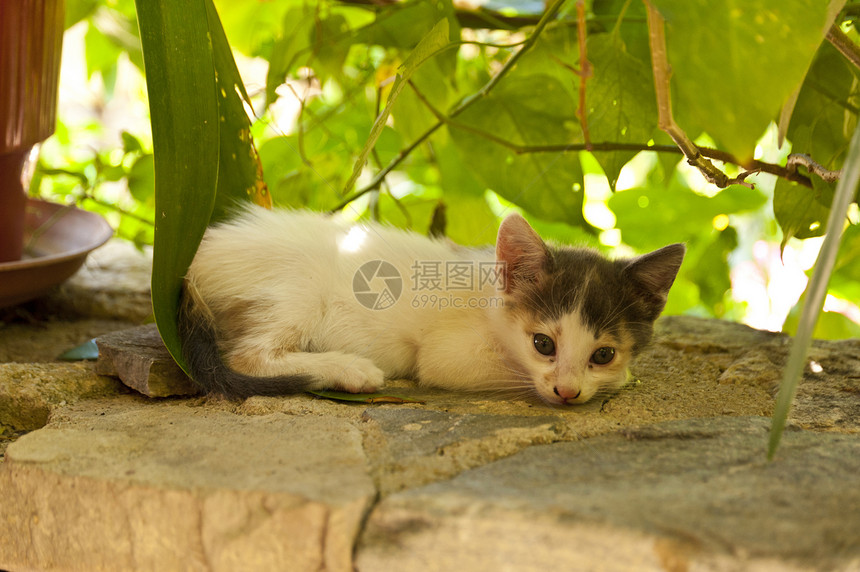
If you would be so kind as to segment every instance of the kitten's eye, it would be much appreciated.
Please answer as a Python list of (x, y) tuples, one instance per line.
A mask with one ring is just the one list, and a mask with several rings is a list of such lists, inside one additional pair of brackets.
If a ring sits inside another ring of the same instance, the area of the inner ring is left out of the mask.
[(555, 354), (555, 345), (553, 340), (545, 334), (539, 334), (534, 334), (533, 341), (536, 349), (541, 355), (550, 356)]
[(610, 347), (602, 347), (595, 351), (592, 355), (590, 361), (595, 364), (600, 365), (605, 365), (611, 362), (614, 358), (616, 353), (614, 348)]

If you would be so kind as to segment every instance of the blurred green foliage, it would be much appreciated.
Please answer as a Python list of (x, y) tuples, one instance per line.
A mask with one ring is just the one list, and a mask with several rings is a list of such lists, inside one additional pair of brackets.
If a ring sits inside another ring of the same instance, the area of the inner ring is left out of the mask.
[[(709, 188), (670, 148), (656, 154), (642, 148), (672, 143), (659, 129), (644, 4), (641, 0), (586, 0), (586, 53), (581, 53), (575, 0), (568, 0), (514, 66), (506, 66), (530, 37), (546, 6), (538, 0), (493, 1), (476, 10), (459, 9), (449, 0), (391, 2), (271, 0), (267, 2), (215, 0), (222, 24), (236, 55), (266, 61), (267, 73), (246, 86), (253, 110), (250, 131), (256, 142), (265, 179), (276, 205), (324, 210), (343, 208), (345, 197), (360, 195), (344, 207), (356, 218), (375, 218), (424, 233), (444, 211), (448, 237), (468, 246), (492, 242), (501, 213), (510, 207), (522, 210), (545, 237), (631, 253), (683, 240), (689, 251), (666, 311), (740, 319), (746, 310), (730, 296), (730, 266), (757, 240), (780, 242), (822, 236), (834, 185), (799, 167), (809, 186), (766, 174), (749, 177), (756, 187)], [(827, 169), (840, 169), (858, 115), (858, 69), (824, 38), (832, 21), (854, 41), (858, 38), (852, 22), (860, 10), (858, 0), (754, 0), (729, 5), (715, 0), (651, 0), (665, 18), (675, 120), (688, 135), (745, 163), (762, 145), (768, 161), (784, 166), (787, 151), (772, 149), (777, 129), (795, 152), (808, 154)], [(121, 235), (142, 244), (152, 242), (153, 165), (150, 133), (123, 133), (121, 146), (80, 151), (69, 128), (61, 122), (52, 151), (42, 158), (33, 188), (60, 200), (72, 200), (111, 216)], [(109, 100), (117, 80), (118, 61), (126, 59), (140, 69), (142, 60), (133, 0), (67, 0), (67, 25), (85, 26), (86, 73), (101, 76)], [(849, 227), (830, 289), (847, 300), (860, 300), (858, 227)], [(411, 68), (403, 63), (441, 21), (447, 22), (448, 45)], [(822, 320), (818, 336), (859, 335), (860, 327), (846, 319)], [(355, 184), (350, 180), (357, 160), (365, 152), (368, 160)], [(588, 204), (614, 215), (614, 222), (589, 214)], [(389, 115), (377, 125), (375, 145), (366, 144), (381, 111)], [(733, 177), (744, 168), (728, 163), (720, 166)], [(581, 73), (585, 54), (591, 73)], [(600, 144), (594, 152), (582, 150), (590, 143)], [(98, 121), (84, 127), (97, 133)], [(577, 108), (584, 93), (585, 113)]]

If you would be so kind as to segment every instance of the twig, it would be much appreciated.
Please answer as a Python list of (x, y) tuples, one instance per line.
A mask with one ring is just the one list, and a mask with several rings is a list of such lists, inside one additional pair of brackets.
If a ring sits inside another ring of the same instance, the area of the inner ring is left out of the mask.
[(816, 175), (827, 182), (833, 182), (838, 181), (842, 174), (842, 169), (834, 171), (826, 168), (812, 159), (809, 155), (798, 153), (794, 154), (790, 154), (787, 158), (786, 167), (796, 171), (797, 165), (802, 165), (810, 172)]
[[(548, 23), (555, 17), (565, 0), (555, 0), (543, 15), (526, 42), (522, 46), (486, 84), (477, 92), (465, 98), (447, 114), (449, 118), (455, 117), (486, 96), (513, 68), (522, 56), (532, 48)], [(401, 163), (418, 147), (444, 125), (444, 121), (440, 120), (428, 129), (407, 147), (403, 149), (364, 187), (355, 191), (340, 202), (331, 212), (337, 212), (353, 201), (378, 187), (391, 171)]]
[(826, 35), (826, 39), (844, 56), (856, 67), (860, 68), (860, 48), (835, 24), (831, 26)]
[(697, 168), (709, 182), (720, 188), (724, 188), (732, 184), (739, 184), (752, 188), (753, 184), (745, 182), (745, 178), (757, 171), (753, 170), (745, 172), (731, 179), (706, 158), (702, 154), (697, 146), (675, 122), (672, 112), (670, 78), (665, 35), (665, 20), (649, 0), (643, 0), (646, 6), (652, 64), (658, 110), (658, 126), (670, 136), (686, 157), (689, 164)]

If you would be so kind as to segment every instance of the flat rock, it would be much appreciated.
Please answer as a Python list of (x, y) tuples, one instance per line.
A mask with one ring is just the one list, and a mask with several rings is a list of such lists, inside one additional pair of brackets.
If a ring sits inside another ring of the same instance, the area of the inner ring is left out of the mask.
[(279, 570), (288, 565), (293, 570), (352, 570), (352, 548), (363, 518), (375, 494), (362, 449), (360, 432), (344, 420), (282, 415), (241, 416), (211, 408), (189, 406), (188, 402), (156, 402), (130, 396), (84, 402), (55, 416), (47, 427), (26, 435), (8, 447), (5, 464), (0, 465), (0, 518), (5, 532), (0, 537), (0, 569), (101, 570)]
[(663, 423), (585, 440), (532, 447), (510, 457), (461, 474), (450, 480), (394, 494), (382, 500), (372, 512), (359, 545), (357, 561), (358, 570), (689, 570), (858, 570), (860, 559), (860, 436), (788, 431), (777, 459), (769, 464), (764, 456), (769, 420), (761, 418), (724, 418)]
[(512, 454), (530, 445), (555, 442), (563, 437), (566, 427), (562, 419), (554, 416), (533, 416), (458, 414), (429, 410), (367, 408), (362, 415), (362, 429), (365, 434), (365, 449), (371, 458), (375, 479), (382, 494), (449, 478), (463, 471)]
[(102, 375), (116, 376), (127, 386), (149, 397), (161, 397), (198, 394), (199, 390), (173, 360), (163, 343), (155, 323), (103, 335), (96, 339), (99, 350), (99, 356), (95, 370)]

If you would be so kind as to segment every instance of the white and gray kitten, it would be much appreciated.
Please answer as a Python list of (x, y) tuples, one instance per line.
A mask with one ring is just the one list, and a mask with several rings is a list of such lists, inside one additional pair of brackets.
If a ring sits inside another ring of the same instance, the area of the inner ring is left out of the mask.
[[(324, 388), (366, 393), (380, 389), (385, 379), (411, 378), (421, 385), (457, 390), (507, 390), (534, 393), (550, 404), (584, 403), (599, 393), (613, 393), (626, 382), (628, 362), (650, 341), (654, 322), (662, 310), (685, 253), (684, 245), (674, 244), (634, 259), (608, 260), (594, 250), (547, 245), (519, 214), (509, 215), (500, 226), (495, 250), (474, 250), (373, 223), (354, 224), (308, 212), (251, 208), (227, 222), (208, 229), (185, 279), (179, 323), (182, 351), (194, 380), (203, 390), (233, 397), (287, 394)], [(433, 281), (417, 274), (423, 269), (439, 270)], [(445, 271), (460, 268), (456, 283)]]

